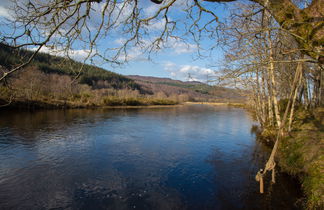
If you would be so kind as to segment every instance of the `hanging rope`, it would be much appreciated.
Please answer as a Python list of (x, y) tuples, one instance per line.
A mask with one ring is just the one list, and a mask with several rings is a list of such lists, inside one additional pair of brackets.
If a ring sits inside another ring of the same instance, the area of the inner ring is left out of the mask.
[(260, 193), (264, 193), (264, 183), (263, 178), (266, 174), (268, 171), (272, 171), (272, 183), (275, 183), (275, 168), (276, 164), (274, 158), (276, 153), (278, 149), (278, 147), (280, 136), (280, 132), (279, 130), (273, 149), (269, 158), (266, 164), (264, 169), (260, 169), (257, 174), (255, 178), (260, 184)]
[(302, 62), (299, 62), (297, 66), (296, 72), (293, 83), (293, 86), (290, 93), (289, 99), (282, 121), (281, 125), (278, 129), (278, 130), (275, 143), (270, 156), (266, 164), (264, 169), (260, 169), (256, 175), (255, 179), (260, 183), (260, 194), (264, 193), (264, 183), (263, 178), (269, 170), (272, 172), (272, 183), (275, 183), (275, 168), (276, 164), (274, 158), (277, 151), (278, 150), (279, 140), (283, 134), (283, 130), (285, 125), (288, 113), (288, 111), (292, 103), (293, 95), (293, 93), (298, 86), (297, 81), (301, 80), (303, 70), (302, 67)]

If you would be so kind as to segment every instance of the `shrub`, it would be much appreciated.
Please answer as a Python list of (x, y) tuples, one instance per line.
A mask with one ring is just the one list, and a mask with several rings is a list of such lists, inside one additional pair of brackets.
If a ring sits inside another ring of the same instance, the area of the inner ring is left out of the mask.
[(153, 99), (148, 102), (152, 105), (173, 105), (177, 104), (177, 102), (173, 100), (165, 99)]
[(143, 100), (142, 102), (140, 98), (125, 98), (124, 100), (124, 104), (127, 105), (132, 106), (145, 105), (145, 103)]
[(105, 97), (103, 100), (104, 105), (111, 106), (119, 106), (123, 105), (123, 99), (116, 97), (112, 96), (114, 97)]

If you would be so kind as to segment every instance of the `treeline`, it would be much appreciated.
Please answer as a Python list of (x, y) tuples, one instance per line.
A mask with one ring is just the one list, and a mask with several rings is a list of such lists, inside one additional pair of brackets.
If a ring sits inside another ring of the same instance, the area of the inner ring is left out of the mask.
[(319, 149), (323, 143), (323, 118), (324, 108), (324, 78), (323, 65), (316, 60), (307, 56), (308, 52), (299, 48), (292, 34), (282, 29), (267, 10), (257, 5), (247, 4), (242, 4), (242, 12), (232, 11), (231, 19), (223, 32), (223, 46), (227, 50), (225, 67), (223, 71), (223, 81), (231, 82), (244, 87), (250, 91), (250, 103), (257, 119), (261, 126), (261, 136), (280, 142), (279, 146), (274, 148), (273, 153), (276, 159), (271, 155), (264, 171), (274, 170), (276, 160), (277, 160), (283, 169), (300, 177), (303, 187), (308, 198), (306, 209), (320, 208), (324, 206), (323, 199), (324, 181), (323, 170), (319, 170), (320, 165), (323, 166), (323, 150)]
[[(227, 48), (226, 60), (227, 64), (223, 71), (225, 81), (231, 80), (249, 90), (251, 94), (250, 99), (256, 111), (256, 116), (262, 127), (274, 127), (279, 128), (285, 120), (288, 130), (290, 132), (296, 106), (305, 108), (304, 109), (311, 110), (324, 105), (324, 78), (323, 67), (318, 61), (306, 56), (304, 50), (299, 48), (292, 35), (281, 29), (275, 21), (267, 11), (259, 12), (263, 10), (257, 5), (248, 5), (241, 5), (244, 9), (243, 12), (233, 11), (230, 27), (223, 31), (224, 38), (223, 43)], [(285, 116), (283, 114), (287, 112)]]

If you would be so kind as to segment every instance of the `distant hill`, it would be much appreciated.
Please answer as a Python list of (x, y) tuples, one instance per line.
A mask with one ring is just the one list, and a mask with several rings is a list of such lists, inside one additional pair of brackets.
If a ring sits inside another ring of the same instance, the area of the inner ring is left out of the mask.
[(185, 82), (179, 80), (175, 80), (168, 78), (162, 78), (146, 76), (132, 75), (126, 76), (133, 80), (140, 85), (142, 89), (153, 94), (162, 93), (168, 96), (173, 95), (188, 94), (189, 100), (194, 101), (222, 101), (222, 102), (226, 101), (231, 102), (229, 101), (241, 102), (246, 99), (244, 92), (240, 90), (216, 86), (207, 85), (207, 84), (195, 81), (191, 81)]
[[(76, 77), (78, 74), (79, 74), (78, 78), (81, 84), (86, 84), (94, 88), (105, 88), (124, 89), (122, 88), (136, 89), (140, 90), (140, 87), (131, 79), (124, 76), (104, 69), (93, 65), (85, 65), (80, 73), (79, 72), (82, 63), (76, 61), (64, 59), (63, 57), (55, 56), (44, 53), (38, 53), (35, 57), (31, 64), (32, 65), (37, 67), (41, 71), (48, 74), (52, 74), (67, 75), (71, 77)], [(9, 69), (16, 65), (26, 58), (30, 56), (32, 52), (26, 50), (22, 50), (18, 52), (9, 46), (4, 44), (0, 44), (0, 65), (5, 68)]]
[[(79, 62), (43, 53), (38, 53), (30, 65), (12, 75), (4, 82), (0, 83), (0, 107), (4, 104), (17, 104), (23, 106), (29, 105), (43, 107), (74, 107), (132, 105), (162, 105), (179, 103), (187, 101), (230, 102), (241, 102), (246, 100), (241, 91), (222, 87), (212, 86), (198, 82), (186, 82), (165, 78), (138, 76), (134, 75), (130, 76), (126, 76), (115, 73), (93, 65), (84, 65), (81, 72), (80, 68), (83, 64)], [(26, 60), (32, 53), (31, 51), (23, 50), (18, 51), (7, 45), (0, 44), (0, 74), (11, 69)]]

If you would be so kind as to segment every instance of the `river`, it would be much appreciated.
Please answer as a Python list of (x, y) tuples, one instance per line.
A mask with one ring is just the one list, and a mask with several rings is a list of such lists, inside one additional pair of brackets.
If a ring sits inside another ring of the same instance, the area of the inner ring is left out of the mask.
[(27, 112), (10, 111), (0, 112), (0, 209), (205, 209), (299, 209), (297, 202), (301, 195), (297, 183), (284, 174), (277, 174), (277, 184), (269, 185), (270, 178), (266, 179), (265, 194), (258, 194), (259, 187), (254, 177), (259, 168), (263, 167), (269, 153), (268, 149), (256, 140), (251, 128), (255, 123), (244, 109), (221, 106), (199, 105), (186, 105), (177, 107), (157, 108), (59, 110)]

